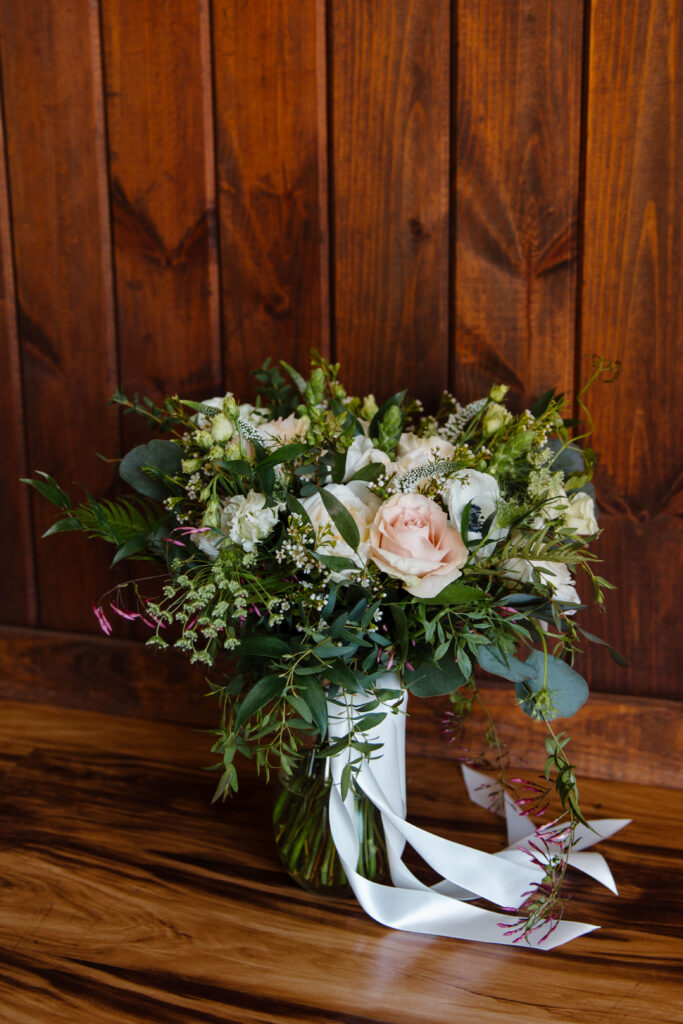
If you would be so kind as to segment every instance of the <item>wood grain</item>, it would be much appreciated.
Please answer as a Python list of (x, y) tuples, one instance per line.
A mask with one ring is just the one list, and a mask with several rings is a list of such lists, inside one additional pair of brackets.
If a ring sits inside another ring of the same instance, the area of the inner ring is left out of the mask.
[(667, 697), (680, 696), (682, 637), (678, 619), (683, 543), (683, 437), (673, 426), (683, 400), (683, 379), (678, 369), (683, 321), (683, 199), (680, 186), (680, 169), (683, 158), (681, 67), (683, 56), (683, 13), (678, 4), (664, 0), (628, 0), (616, 9), (594, 3), (591, 22), (586, 172), (585, 243), (581, 351), (585, 375), (593, 352), (624, 362), (618, 383), (593, 389), (588, 402), (595, 421), (596, 444), (603, 454), (602, 487), (605, 535), (600, 546), (605, 561), (604, 574), (620, 588), (610, 603), (612, 639), (630, 658), (633, 670), (628, 680), (605, 658), (591, 656), (592, 669), (609, 689), (633, 688), (636, 692)]
[(256, 5), (245, 0), (221, 0), (214, 4), (213, 24), (223, 326), (223, 344), (226, 387), (243, 397), (254, 391), (250, 374), (268, 356), (307, 369), (310, 348), (329, 353), (326, 127), (324, 23), (322, 0), (264, 0)]
[[(56, 0), (28, 0), (19, 4), (3, 4), (0, 40), (10, 183), (29, 468), (49, 471), (65, 486), (81, 480), (93, 493), (105, 493), (111, 480), (111, 469), (94, 454), (117, 455), (119, 436), (118, 415), (105, 407), (117, 380), (98, 12), (96, 5), (65, 4)], [(106, 563), (85, 537), (61, 536), (35, 548), (41, 624), (47, 627), (88, 630), (93, 628), (90, 604), (108, 584)], [(43, 499), (34, 502), (35, 540), (54, 519)]]
[[(221, 392), (222, 380), (215, 200), (215, 174), (209, 1), (184, 0), (164, 8), (163, 18), (156, 0), (103, 0), (102, 11), (107, 98), (107, 115), (121, 387), (127, 395), (137, 391), (158, 400), (173, 392), (199, 400)], [(125, 447), (149, 434), (138, 418), (124, 418)]]
[(30, 512), (30, 494), (19, 479), (27, 474), (24, 407), (21, 376), (11, 225), (6, 163), (4, 120), (0, 106), (0, 435), (3, 440), (3, 466), (6, 476), (3, 482), (3, 499), (0, 503), (0, 559), (6, 579), (11, 580), (13, 585), (0, 587), (0, 621), (18, 625), (35, 625), (37, 620), (37, 601)]
[(494, 380), (510, 385), (518, 404), (526, 404), (553, 385), (571, 398), (573, 391), (574, 342), (576, 298), (583, 29), (583, 0), (512, 0), (503, 4), (490, 0), (462, 0), (457, 6), (457, 134), (453, 169), (456, 212), (455, 289), (455, 353), (453, 390), (468, 400), (486, 393)]
[(428, 404), (433, 404), (448, 384), (448, 165), (449, 159), (450, 3), (423, 4), (413, 0), (331, 0), (331, 68), (334, 315), (337, 359), (341, 360), (350, 391), (357, 393), (375, 392), (382, 399), (407, 386)]
[[(456, 1006), (459, 1019), (487, 1024), (504, 1019), (535, 1024), (601, 1024), (626, 1018), (655, 1024), (676, 1021), (680, 1005), (681, 905), (681, 857), (673, 830), (681, 812), (680, 797), (643, 787), (601, 783), (585, 787), (586, 807), (601, 816), (633, 816), (633, 824), (602, 846), (622, 894), (617, 899), (588, 879), (570, 875), (570, 918), (601, 923), (601, 930), (544, 956), (527, 950), (434, 939), (384, 930), (349, 899), (326, 904), (294, 887), (277, 862), (270, 832), (268, 790), (245, 770), (241, 793), (228, 805), (208, 805), (214, 779), (206, 773), (208, 739), (183, 727), (33, 706), (4, 703), (0, 717), (0, 748), (13, 750), (13, 767), (0, 775), (1, 842), (0, 985), (3, 1024), (32, 1024), (45, 1020), (62, 1023), (267, 1024), (301, 1022), (320, 1024), (450, 1024)], [(457, 772), (444, 772), (443, 763), (414, 758), (409, 765), (409, 816), (415, 823), (492, 852), (504, 844), (499, 820), (468, 802)]]
[[(41, 702), (120, 715), (186, 723), (204, 728), (214, 728), (218, 721), (218, 704), (207, 695), (208, 689), (201, 666), (189, 666), (180, 654), (155, 652), (135, 642), (7, 628), (0, 629), (0, 696), (6, 699)], [(558, 723), (572, 737), (570, 752), (580, 775), (683, 789), (683, 705), (677, 702), (593, 693), (584, 708), (574, 718)], [(508, 745), (512, 763), (533, 772), (543, 769), (545, 727), (529, 720), (517, 706), (510, 685), (482, 683), (482, 690), (503, 742)], [(425, 700), (411, 699), (408, 744), (410, 751), (440, 759), (452, 759), (464, 752), (446, 742), (440, 728), (441, 717), (450, 707), (448, 699)], [(471, 721), (464, 741), (470, 755), (476, 756), (486, 748), (484, 719), (480, 715)]]

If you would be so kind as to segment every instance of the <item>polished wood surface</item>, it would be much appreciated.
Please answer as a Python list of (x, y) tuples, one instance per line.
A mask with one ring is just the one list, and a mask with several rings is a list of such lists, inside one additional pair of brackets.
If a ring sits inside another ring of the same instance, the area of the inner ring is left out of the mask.
[(51, 508), (16, 482), (26, 471), (47, 470), (73, 491), (75, 482), (105, 496), (119, 486), (112, 460), (145, 432), (143, 424), (105, 405), (115, 388), (201, 399), (230, 388), (246, 399), (254, 387), (249, 372), (267, 356), (305, 366), (311, 346), (340, 361), (350, 387), (383, 398), (407, 385), (429, 404), (448, 383), (462, 401), (477, 397), (495, 380), (510, 384), (516, 406), (555, 384), (574, 397), (595, 352), (623, 361), (622, 379), (591, 394), (596, 448), (603, 453), (597, 487), (604, 528), (602, 575), (616, 583), (604, 622), (594, 615), (592, 631), (613, 640), (633, 665), (623, 671), (601, 650), (591, 653), (589, 677), (594, 690), (680, 700), (681, 631), (677, 626), (682, 539), (679, 340), (683, 329), (681, 188), (683, 17), (676, 0), (431, 0), (79, 0), (0, 0), (0, 109), (6, 161), (0, 151), (0, 431), (3, 441), (3, 500), (0, 504), (1, 623), (72, 632), (97, 632), (89, 607), (109, 585), (109, 550), (75, 535), (38, 540), (52, 520)]
[[(632, 817), (634, 823), (600, 847), (609, 860), (621, 894), (618, 899), (583, 876), (571, 875), (570, 917), (600, 924), (601, 929), (550, 954), (395, 933), (372, 922), (351, 899), (325, 904), (291, 884), (278, 862), (270, 835), (268, 790), (245, 770), (239, 796), (228, 805), (209, 805), (215, 778), (203, 770), (211, 761), (209, 737), (186, 727), (6, 701), (0, 707), (0, 885), (0, 1019), (3, 1024), (209, 1024), (272, 1024), (286, 1022), (362, 1024), (537, 1022), (547, 1024), (613, 1024), (630, 1019), (643, 1024), (670, 1024), (681, 1020), (681, 914), (680, 793), (634, 785), (594, 781), (583, 788), (584, 808), (597, 816)], [(409, 758), (409, 817), (416, 823), (493, 852), (504, 842), (500, 821), (468, 802), (455, 766), (437, 759)]]

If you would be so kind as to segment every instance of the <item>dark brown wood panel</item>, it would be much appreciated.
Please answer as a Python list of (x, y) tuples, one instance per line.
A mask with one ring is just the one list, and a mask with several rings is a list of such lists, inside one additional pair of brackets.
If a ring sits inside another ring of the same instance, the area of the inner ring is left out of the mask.
[[(189, 665), (180, 653), (159, 652), (128, 641), (3, 627), (0, 631), (0, 692), (7, 699), (47, 703), (126, 716), (184, 723), (205, 728), (215, 728), (219, 711), (217, 701), (208, 697), (203, 667)], [(587, 705), (573, 718), (560, 724), (572, 737), (570, 753), (581, 777), (590, 776), (677, 788), (683, 787), (683, 706), (677, 702), (593, 693)], [(482, 692), (504, 743), (508, 744), (512, 763), (538, 772), (545, 766), (544, 726), (527, 718), (518, 708), (511, 685), (484, 683)], [(411, 697), (408, 727), (408, 750), (440, 759), (453, 759), (464, 751), (446, 742), (440, 727), (441, 716), (451, 707), (447, 698), (424, 700)], [(473, 758), (486, 749), (484, 717), (480, 714), (471, 719), (464, 742)]]
[(427, 4), (415, 0), (331, 0), (332, 189), (335, 352), (351, 391), (385, 397), (406, 386), (431, 405), (448, 385), (448, 270), (449, 214), (448, 190), (451, 5), (445, 0)]
[[(117, 311), (122, 390), (129, 394), (136, 391), (159, 399), (172, 392), (199, 399), (220, 393), (222, 382), (215, 202), (215, 173), (209, 0), (182, 0), (161, 10), (157, 0), (103, 0), (102, 5)], [(128, 416), (124, 421), (126, 445), (145, 434), (144, 424)]]
[(587, 376), (593, 352), (624, 361), (621, 376), (615, 384), (595, 387), (588, 399), (595, 423), (595, 442), (603, 457), (598, 492), (602, 499), (605, 534), (600, 543), (604, 572), (620, 589), (610, 600), (606, 624), (595, 622), (631, 660), (632, 670), (628, 675), (597, 653), (590, 656), (590, 673), (601, 688), (680, 698), (683, 651), (680, 623), (683, 492), (683, 436), (679, 427), (683, 382), (679, 366), (683, 316), (683, 197), (681, 186), (683, 103), (679, 74), (683, 63), (683, 10), (672, 0), (628, 0), (618, 5), (593, 4), (590, 43), (582, 328), (582, 367)]
[[(617, 897), (570, 869), (568, 919), (598, 923), (602, 928), (550, 953), (394, 932), (374, 923), (351, 898), (324, 902), (289, 881), (275, 854), (270, 825), (271, 794), (246, 766), (239, 795), (228, 804), (209, 804), (216, 777), (205, 771), (209, 738), (182, 727), (36, 706), (30, 710), (6, 701), (0, 710), (0, 745), (7, 770), (0, 772), (0, 803), (4, 840), (0, 846), (0, 1003), (6, 1024), (405, 1024), (500, 1024), (610, 1024), (625, 1020), (661, 1024), (681, 1020), (681, 855), (676, 833), (682, 811), (680, 794), (642, 786), (600, 782), (585, 785), (582, 804), (591, 816), (633, 817), (633, 823), (598, 848), (608, 859), (621, 895)], [(410, 819), (449, 838), (493, 852), (505, 845), (501, 821), (468, 801), (456, 767), (423, 757), (409, 760), (408, 809)]]
[[(0, 38), (23, 374), (30, 469), (48, 470), (68, 487), (76, 479), (100, 495), (108, 489), (112, 473), (94, 454), (116, 455), (119, 438), (118, 414), (105, 405), (117, 382), (111, 275), (111, 259), (101, 74), (100, 29), (97, 5), (66, 4), (58, 0), (26, 0), (19, 4), (3, 4)], [(86, 539), (62, 536), (40, 544), (38, 539), (53, 518), (45, 501), (34, 501), (37, 570), (42, 625), (63, 629), (93, 628), (89, 602), (108, 586), (106, 562)]]
[(573, 386), (581, 120), (581, 85), (584, 3), (580, 0), (482, 0), (461, 0), (457, 5), (456, 139), (453, 168), (456, 235), (455, 258), (455, 335), (454, 392), (470, 400), (486, 393), (493, 380), (509, 384), (521, 405), (555, 385), (571, 398)]
[(0, 560), (5, 580), (12, 584), (0, 587), (0, 621), (20, 625), (35, 625), (37, 618), (37, 600), (28, 489), (18, 479), (26, 474), (25, 427), (18, 336), (17, 315), (3, 118), (0, 107), (0, 435), (3, 447), (3, 496), (0, 505)]
[(311, 347), (328, 353), (328, 270), (324, 37), (323, 0), (215, 0), (213, 22), (223, 320), (225, 387), (244, 397), (254, 390), (250, 374), (268, 356), (306, 368)]

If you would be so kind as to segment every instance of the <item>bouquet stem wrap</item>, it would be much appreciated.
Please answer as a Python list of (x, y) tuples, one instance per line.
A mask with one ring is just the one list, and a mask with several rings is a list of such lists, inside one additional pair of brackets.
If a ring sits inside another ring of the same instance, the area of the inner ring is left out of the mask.
[[(524, 847), (525, 841), (535, 835), (528, 819), (521, 815), (507, 795), (505, 813), (508, 829), (508, 848), (492, 855), (445, 839), (410, 824), (406, 819), (405, 730), (407, 695), (405, 690), (399, 712), (388, 715), (369, 738), (383, 745), (371, 761), (364, 760), (355, 783), (380, 811), (386, 837), (392, 887), (374, 882), (357, 873), (359, 846), (356, 831), (353, 796), (341, 797), (341, 776), (345, 762), (343, 757), (330, 757), (331, 785), (329, 813), (332, 836), (348, 880), (361, 906), (371, 917), (386, 926), (405, 931), (508, 945), (519, 943), (519, 931), (513, 931), (520, 918), (509, 911), (521, 906), (533, 888), (543, 880), (544, 873)], [(608, 865), (600, 854), (585, 854), (584, 850), (628, 824), (626, 819), (591, 820), (590, 829), (580, 826), (569, 862), (617, 893)], [(367, 695), (341, 695), (328, 703), (330, 741), (346, 736), (357, 707), (367, 702)], [(597, 925), (561, 920), (551, 932), (529, 933), (526, 941), (533, 947), (548, 950), (595, 929)], [(401, 857), (408, 842), (425, 862), (440, 874), (444, 880), (431, 887), (424, 885), (406, 866)], [(489, 802), (481, 794), (488, 781), (485, 776), (466, 768), (465, 779), (470, 798), (487, 808)], [(392, 672), (378, 679), (377, 686), (400, 690), (399, 678)], [(474, 907), (467, 900), (482, 898), (502, 908), (506, 913)]]

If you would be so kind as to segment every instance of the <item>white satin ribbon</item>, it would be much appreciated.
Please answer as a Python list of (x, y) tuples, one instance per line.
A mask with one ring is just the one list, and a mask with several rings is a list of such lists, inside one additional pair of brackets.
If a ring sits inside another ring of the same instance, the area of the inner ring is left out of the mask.
[[(401, 695), (398, 677), (393, 672), (377, 679), (377, 688), (397, 690), (398, 712), (389, 714), (367, 738), (383, 744), (380, 753), (370, 761), (364, 759), (355, 782), (380, 812), (385, 833), (392, 887), (372, 881), (357, 873), (359, 849), (353, 793), (341, 799), (341, 775), (346, 762), (343, 756), (329, 758), (332, 781), (329, 810), (331, 834), (347, 877), (359, 903), (372, 918), (389, 927), (412, 932), (504, 944), (519, 942), (518, 916), (474, 907), (463, 901), (481, 897), (505, 909), (519, 907), (545, 874), (525, 845), (536, 833), (507, 794), (503, 813), (507, 821), (509, 847), (495, 854), (484, 853), (420, 829), (406, 821), (405, 730), (407, 691)], [(581, 852), (629, 822), (611, 819), (590, 822), (595, 834), (581, 825), (577, 830), (578, 841), (569, 858), (570, 864), (597, 879), (616, 893), (611, 873), (602, 855)], [(329, 735), (331, 741), (347, 736), (349, 717), (357, 715), (356, 708), (369, 700), (366, 695), (344, 695), (328, 703)], [(548, 936), (543, 929), (529, 935), (528, 945), (547, 950), (595, 929), (599, 926), (562, 920)], [(430, 887), (419, 881), (401, 859), (407, 841), (444, 880)], [(463, 772), (470, 799), (491, 810), (491, 786), (487, 777), (464, 766)]]

